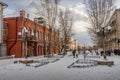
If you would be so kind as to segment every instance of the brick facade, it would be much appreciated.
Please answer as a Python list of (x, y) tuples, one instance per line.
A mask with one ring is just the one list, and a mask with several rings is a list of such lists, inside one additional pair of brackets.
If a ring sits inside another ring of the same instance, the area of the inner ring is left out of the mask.
[[(48, 41), (49, 35), (50, 33), (49, 28), (46, 27), (46, 23), (45, 25), (41, 25), (37, 23), (37, 19), (35, 17), (34, 21), (31, 20), (25, 17), (25, 11), (23, 10), (20, 11), (20, 15), (21, 16), (17, 17), (4, 18), (4, 21), (7, 22), (8, 31), (7, 44), (6, 42), (7, 46), (7, 55), (15, 55), (15, 57), (18, 57), (33, 56), (46, 55), (47, 53), (47, 51), (48, 45), (50, 41)], [(51, 54), (50, 55), (52, 54), (59, 53), (58, 45), (54, 45), (55, 43), (55, 37), (58, 43), (59, 39), (59, 32), (58, 32), (55, 30), (53, 30), (52, 33), (52, 39), (54, 40), (51, 40), (51, 45), (53, 45), (50, 50)]]

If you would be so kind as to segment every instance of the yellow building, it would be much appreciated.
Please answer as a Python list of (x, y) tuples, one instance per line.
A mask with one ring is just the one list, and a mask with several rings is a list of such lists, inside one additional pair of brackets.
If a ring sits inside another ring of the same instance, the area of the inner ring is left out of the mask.
[(67, 46), (67, 50), (72, 50), (77, 49), (78, 45), (77, 41), (75, 40), (71, 37), (69, 37), (68, 40), (68, 42), (66, 46)]

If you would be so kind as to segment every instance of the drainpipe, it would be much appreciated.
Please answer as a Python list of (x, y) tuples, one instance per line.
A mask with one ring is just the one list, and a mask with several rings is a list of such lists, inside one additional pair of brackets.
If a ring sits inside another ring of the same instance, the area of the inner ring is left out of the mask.
[(16, 32), (16, 37), (14, 42), (9, 49), (9, 53), (7, 54), (10, 54), (11, 50), (16, 43), (17, 41), (17, 16), (16, 18), (16, 28), (15, 26)]
[[(44, 49), (44, 56), (46, 56), (46, 42), (45, 38), (46, 32), (46, 25), (44, 25), (43, 37)], [(41, 34), (42, 34), (42, 33), (41, 32)]]

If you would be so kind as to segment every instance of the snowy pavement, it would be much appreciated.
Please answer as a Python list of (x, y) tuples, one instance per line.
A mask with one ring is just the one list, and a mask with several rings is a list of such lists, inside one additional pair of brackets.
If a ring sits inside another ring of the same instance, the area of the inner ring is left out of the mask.
[[(115, 64), (115, 65), (111, 67), (105, 66), (97, 66), (85, 68), (67, 68), (67, 66), (76, 61), (78, 58), (73, 58), (73, 57), (69, 55), (68, 57), (68, 55), (66, 56), (65, 57), (60, 59), (59, 61), (52, 63), (47, 64), (47, 65), (36, 68), (32, 67), (27, 67), (23, 64), (13, 64), (13, 63), (6, 65), (0, 66), (0, 80), (120, 80), (120, 56), (116, 56), (108, 57), (109, 60), (113, 60)], [(83, 57), (81, 56), (79, 56), (79, 60), (80, 59)], [(3, 62), (1, 61), (0, 61), (1, 63), (0, 64)]]

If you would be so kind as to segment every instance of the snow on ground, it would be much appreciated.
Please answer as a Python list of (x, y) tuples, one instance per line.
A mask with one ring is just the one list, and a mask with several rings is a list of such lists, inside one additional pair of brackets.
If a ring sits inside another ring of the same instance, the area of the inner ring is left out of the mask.
[[(2, 66), (0, 65), (0, 80), (120, 80), (120, 75), (119, 77), (120, 69), (119, 71), (120, 67), (120, 56), (118, 56), (106, 57), (110, 60), (114, 60), (115, 65), (111, 67), (105, 66), (97, 66), (85, 68), (67, 68), (67, 66), (76, 61), (79, 58), (73, 58), (73, 56), (67, 55), (65, 57), (60, 59), (59, 61), (52, 63), (50, 63), (46, 65), (36, 68), (32, 67), (27, 67), (23, 64), (14, 64), (10, 62), (8, 65), (4, 65)], [(82, 55), (81, 56), (80, 54), (79, 59), (82, 59)], [(0, 64), (3, 62), (3, 60), (2, 60), (1, 59)], [(8, 62), (12, 60), (10, 59), (8, 59)], [(34, 59), (36, 59), (35, 57)]]

